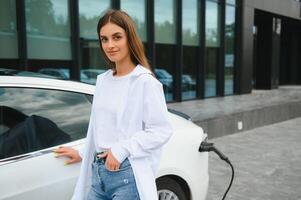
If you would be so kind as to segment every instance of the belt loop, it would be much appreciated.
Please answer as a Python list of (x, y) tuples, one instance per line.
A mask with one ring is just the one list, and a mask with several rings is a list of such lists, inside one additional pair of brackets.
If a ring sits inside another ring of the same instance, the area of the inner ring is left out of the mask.
[(98, 157), (98, 155), (104, 153), (102, 152), (95, 152), (94, 155), (94, 161), (102, 161), (104, 164), (106, 160), (106, 158), (102, 158)]

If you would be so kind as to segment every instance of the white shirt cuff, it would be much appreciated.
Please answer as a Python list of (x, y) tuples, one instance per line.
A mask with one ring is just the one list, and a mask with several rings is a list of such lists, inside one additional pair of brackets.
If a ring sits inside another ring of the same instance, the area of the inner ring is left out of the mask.
[(111, 151), (113, 155), (118, 161), (120, 163), (121, 163), (129, 156), (129, 152), (119, 144), (115, 144), (117, 145), (114, 145), (111, 147)]
[(84, 148), (82, 148), (78, 150), (78, 153), (81, 158), (82, 159), (83, 159), (84, 153)]

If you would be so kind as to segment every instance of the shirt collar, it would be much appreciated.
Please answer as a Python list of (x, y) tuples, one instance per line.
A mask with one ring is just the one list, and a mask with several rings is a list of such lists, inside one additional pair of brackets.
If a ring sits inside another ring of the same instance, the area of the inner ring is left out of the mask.
[(147, 68), (142, 66), (143, 65), (138, 64), (135, 68), (132, 74), (132, 76), (136, 76), (136, 77), (141, 75), (144, 74), (152, 74), (152, 72), (148, 69)]

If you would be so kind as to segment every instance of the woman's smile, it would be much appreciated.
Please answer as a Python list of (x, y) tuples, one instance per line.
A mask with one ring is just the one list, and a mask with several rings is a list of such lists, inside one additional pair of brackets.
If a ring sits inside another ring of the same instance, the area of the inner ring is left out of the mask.
[(116, 51), (107, 51), (107, 53), (109, 56), (113, 56), (117, 54), (118, 52), (118, 50), (114, 50)]

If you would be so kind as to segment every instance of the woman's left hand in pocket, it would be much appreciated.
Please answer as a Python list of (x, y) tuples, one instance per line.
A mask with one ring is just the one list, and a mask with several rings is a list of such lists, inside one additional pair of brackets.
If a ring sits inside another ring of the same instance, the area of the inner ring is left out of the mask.
[(119, 161), (115, 158), (111, 151), (112, 150), (109, 150), (103, 153), (104, 154), (99, 155), (99, 157), (104, 158), (106, 158), (106, 162), (105, 164), (107, 169), (111, 171), (115, 171), (119, 170), (120, 166), (120, 165)]

